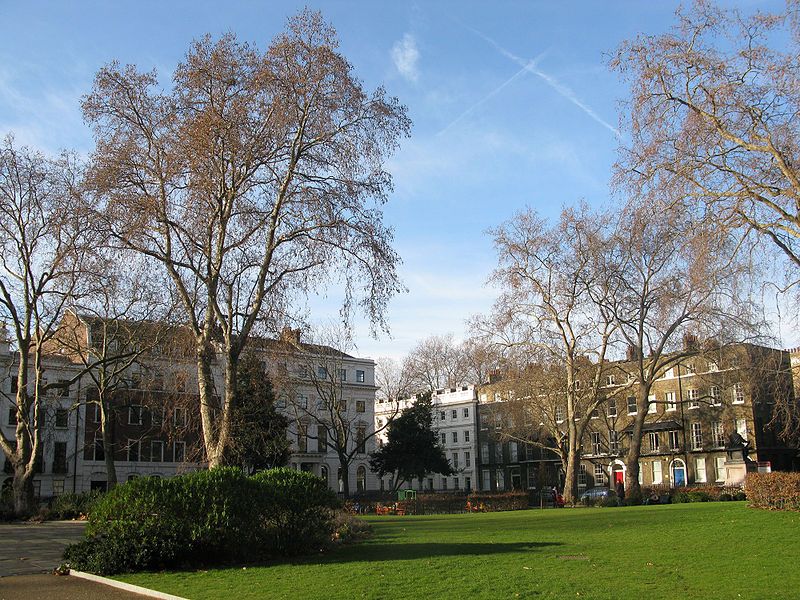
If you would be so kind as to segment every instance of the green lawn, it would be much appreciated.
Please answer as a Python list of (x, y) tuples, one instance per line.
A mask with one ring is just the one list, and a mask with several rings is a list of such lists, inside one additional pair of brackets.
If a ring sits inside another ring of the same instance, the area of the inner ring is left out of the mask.
[(257, 567), (189, 572), (128, 575), (119, 579), (192, 599), (307, 598), (585, 598), (633, 599), (800, 598), (800, 514), (757, 511), (737, 502), (627, 508), (540, 510), (497, 513), (415, 517), (370, 517), (375, 533), (369, 541), (310, 559)]

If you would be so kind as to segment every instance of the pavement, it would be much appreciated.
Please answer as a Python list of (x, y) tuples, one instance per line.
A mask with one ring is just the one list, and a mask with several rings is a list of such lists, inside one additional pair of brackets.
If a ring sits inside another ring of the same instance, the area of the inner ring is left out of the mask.
[(63, 562), (62, 556), (65, 546), (82, 538), (86, 522), (56, 522), (0, 524), (0, 600), (96, 600), (100, 599), (119, 600), (142, 600), (143, 596), (74, 577), (53, 575), (52, 571)]

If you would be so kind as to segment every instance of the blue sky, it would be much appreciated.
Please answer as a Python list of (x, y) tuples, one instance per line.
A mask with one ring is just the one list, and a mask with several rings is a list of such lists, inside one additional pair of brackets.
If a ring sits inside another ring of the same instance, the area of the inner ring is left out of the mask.
[[(621, 41), (640, 32), (657, 33), (670, 28), (677, 3), (668, 1), (384, 2), (355, 2), (16, 2), (0, 1), (0, 136), (13, 131), (19, 142), (53, 152), (65, 147), (88, 153), (93, 140), (79, 113), (80, 97), (89, 91), (95, 71), (112, 59), (159, 71), (167, 79), (195, 37), (229, 31), (264, 48), (287, 20), (306, 4), (321, 11), (338, 32), (342, 51), (369, 90), (382, 84), (407, 106), (414, 124), (412, 135), (388, 164), (396, 187), (384, 214), (396, 233), (396, 247), (404, 261), (401, 272), (409, 292), (391, 302), (388, 317), (392, 335), (370, 340), (367, 324), (356, 323), (356, 339), (360, 355), (400, 357), (422, 337), (453, 332), (458, 339), (466, 336), (465, 318), (489, 309), (495, 292), (483, 285), (496, 260), (486, 231), (528, 204), (549, 217), (557, 214), (561, 206), (583, 199), (596, 206), (609, 202), (608, 183), (618, 144), (618, 110), (627, 90), (607, 67), (608, 56)], [(323, 321), (333, 315), (336, 297), (312, 300), (313, 319)], [(780, 8), (780, 1), (735, 2), (747, 10)], [(533, 59), (535, 67), (521, 68)]]

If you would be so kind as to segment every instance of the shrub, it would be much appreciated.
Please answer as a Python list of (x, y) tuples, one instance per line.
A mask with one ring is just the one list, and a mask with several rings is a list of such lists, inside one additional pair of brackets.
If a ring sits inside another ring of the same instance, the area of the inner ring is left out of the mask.
[(256, 474), (252, 479), (260, 485), (264, 503), (260, 517), (270, 553), (281, 554), (298, 554), (321, 549), (330, 541), (333, 529), (333, 509), (339, 507), (339, 503), (334, 493), (328, 489), (323, 480), (310, 473), (297, 471), (286, 467), (281, 467)]
[(529, 505), (529, 497), (527, 492), (521, 491), (510, 491), (497, 493), (477, 492), (471, 494), (466, 498), (472, 508), (480, 511), (487, 512), (528, 509)]
[(688, 491), (687, 495), (689, 499), (689, 502), (708, 502), (712, 499), (711, 495), (707, 492), (700, 490), (696, 491)]
[(166, 479), (139, 478), (118, 486), (96, 502), (90, 514), (86, 540), (67, 548), (64, 558), (75, 568), (105, 574), (161, 568), (255, 559), (268, 555), (294, 553), (318, 548), (318, 539), (330, 540), (333, 530), (330, 508), (335, 504), (335, 496), (326, 489), (322, 481), (310, 474), (280, 469), (249, 478), (236, 468), (219, 468)]
[(87, 516), (90, 512), (93, 506), (104, 493), (98, 490), (96, 490), (80, 493), (68, 493), (58, 496), (51, 501), (48, 513), (47, 518), (51, 520), (60, 520), (75, 519)]
[(345, 544), (360, 541), (370, 536), (372, 532), (372, 526), (367, 522), (345, 511), (336, 511), (334, 518), (334, 526), (333, 541), (337, 543), (341, 543)]
[(598, 500), (597, 505), (601, 507), (615, 507), (620, 506), (620, 501), (616, 495), (612, 494), (608, 496), (602, 497)]
[(788, 473), (776, 472), (774, 473), (748, 473), (745, 482), (745, 491), (750, 507), (774, 510), (800, 510), (800, 473)]
[(671, 499), (671, 503), (687, 503), (692, 502), (687, 492), (680, 491), (676, 491), (673, 495)]
[(727, 493), (721, 493), (719, 497), (719, 501), (729, 501), (733, 500), (733, 496), (731, 494)]

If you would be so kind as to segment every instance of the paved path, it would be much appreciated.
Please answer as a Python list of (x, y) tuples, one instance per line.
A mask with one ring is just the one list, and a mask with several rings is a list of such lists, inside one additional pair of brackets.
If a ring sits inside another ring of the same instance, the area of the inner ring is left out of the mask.
[(0, 600), (145, 600), (145, 596), (117, 589), (94, 582), (68, 576), (57, 576), (49, 574), (29, 575), (5, 577), (0, 578)]
[(17, 524), (0, 524), (0, 577), (51, 572), (61, 564), (64, 548), (82, 537), (85, 526), (84, 522), (61, 521), (63, 522), (46, 522), (38, 524), (21, 523)]

